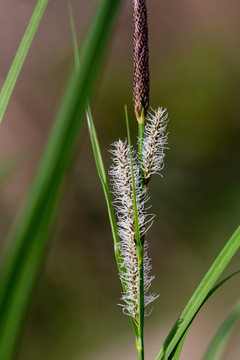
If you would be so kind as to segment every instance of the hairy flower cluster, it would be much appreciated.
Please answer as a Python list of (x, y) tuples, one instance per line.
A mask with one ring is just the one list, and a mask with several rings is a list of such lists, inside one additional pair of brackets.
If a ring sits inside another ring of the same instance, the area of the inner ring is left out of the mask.
[(143, 142), (142, 166), (144, 177), (144, 182), (146, 186), (150, 179), (152, 174), (158, 174), (163, 169), (164, 163), (164, 156), (165, 158), (164, 150), (167, 143), (167, 139), (166, 128), (168, 121), (168, 114), (166, 113), (166, 109), (159, 108), (151, 113), (153, 114), (148, 113), (146, 126), (145, 127), (145, 134)]
[[(137, 323), (139, 315), (139, 269), (136, 240), (136, 231), (134, 215), (134, 206), (132, 182), (131, 167), (129, 148), (126, 143), (120, 140), (114, 143), (111, 152), (113, 155), (113, 163), (110, 173), (113, 179), (113, 185), (115, 197), (114, 205), (118, 216), (118, 231), (120, 239), (120, 249), (123, 262), (120, 272), (120, 277), (125, 291), (122, 297), (123, 302), (123, 312), (128, 315), (132, 316)], [(139, 228), (141, 237), (146, 233), (146, 223), (151, 222), (152, 218), (146, 221), (147, 217), (145, 211), (145, 201), (142, 196), (142, 191), (139, 180), (139, 169), (137, 164), (136, 157), (133, 151), (133, 168), (138, 216)], [(147, 295), (153, 277), (148, 275), (151, 269), (150, 260), (147, 255), (147, 242), (145, 241), (144, 246), (144, 256), (143, 260), (144, 274), (144, 299), (145, 307), (158, 296), (155, 295)]]

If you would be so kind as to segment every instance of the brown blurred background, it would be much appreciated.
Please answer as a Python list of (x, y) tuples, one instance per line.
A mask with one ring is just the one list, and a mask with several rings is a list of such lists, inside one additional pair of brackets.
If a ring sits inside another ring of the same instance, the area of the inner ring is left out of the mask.
[[(222, 247), (239, 224), (240, 202), (239, 138), (240, 132), (239, 100), (240, 86), (240, 26), (239, 22), (240, 4), (238, 0), (168, 1), (148, 0), (151, 85), (151, 107), (167, 106), (169, 114), (169, 148), (167, 152), (163, 177), (154, 177), (151, 186), (152, 212), (156, 214), (155, 222), (148, 234), (153, 268), (152, 272), (156, 277), (151, 290), (160, 294), (150, 317), (146, 319), (146, 360), (152, 360), (171, 326)], [(62, 202), (45, 268), (39, 281), (28, 317), (18, 360), (136, 359), (134, 340), (129, 320), (118, 306), (121, 289), (114, 258), (112, 240), (103, 193), (98, 179), (86, 126), (81, 133), (74, 169), (70, 176)], [(2, 249), (14, 218), (27, 192), (33, 177), (71, 69), (74, 63), (67, 0), (50, 0), (9, 104), (0, 132), (0, 228)], [(131, 0), (122, 6), (92, 102), (92, 108), (104, 157), (105, 164), (108, 169), (111, 162), (108, 150), (111, 142), (126, 135), (123, 106), (127, 104), (131, 113), (131, 136), (137, 135), (137, 128), (132, 109), (132, 43)], [(187, 338), (181, 359), (200, 359), (208, 343), (225, 316), (240, 296), (239, 279), (235, 278), (219, 290), (198, 315)], [(0, 2), (0, 83), (2, 84), (37, 1), (23, 0), (9, 0)], [(71, 0), (80, 45), (85, 35), (97, 2), (86, 0)], [(240, 352), (239, 339), (239, 325), (224, 359), (237, 360)], [(238, 253), (227, 269), (225, 275), (240, 268)]]

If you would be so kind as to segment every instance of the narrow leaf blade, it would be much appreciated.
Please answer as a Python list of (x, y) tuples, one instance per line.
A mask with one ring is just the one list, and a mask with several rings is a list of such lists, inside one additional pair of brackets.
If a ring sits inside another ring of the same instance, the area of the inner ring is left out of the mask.
[(6, 253), (1, 273), (0, 294), (0, 360), (11, 360), (14, 354), (14, 349), (18, 339), (25, 314), (27, 310), (33, 289), (43, 264), (53, 221), (66, 177), (76, 146), (87, 99), (90, 94), (103, 57), (106, 42), (110, 33), (112, 23), (121, 0), (102, 0), (99, 5), (98, 10), (94, 18), (81, 54), (81, 68), (77, 75), (74, 70), (54, 126), (48, 141), (33, 185), (24, 208), (22, 210), (9, 239), (10, 247)]
[(80, 67), (80, 65), (79, 52), (77, 39), (75, 26), (73, 14), (71, 3), (69, 1), (69, 15), (71, 28), (72, 34), (73, 48), (74, 52), (75, 66), (77, 71), (79, 71)]
[(31, 19), (21, 42), (8, 74), (0, 94), (0, 124), (2, 120), (7, 106), (15, 85), (31, 44), (35, 34), (37, 30), (41, 19), (45, 9), (48, 3), (48, 0), (38, 0), (37, 4), (34, 11)]
[(222, 358), (225, 349), (229, 339), (234, 326), (239, 318), (240, 316), (240, 302), (238, 302), (235, 306), (234, 308), (222, 324), (214, 337), (207, 350), (204, 356), (203, 360), (216, 360)]
[(221, 274), (240, 246), (240, 228), (239, 226), (218, 256), (200, 284), (175, 324), (170, 332), (163, 345), (156, 356), (154, 360), (164, 360), (168, 359), (178, 342), (193, 319), (198, 310), (216, 281)]
[[(120, 240), (118, 235), (117, 224), (112, 202), (105, 169), (98, 140), (96, 131), (93, 120), (89, 103), (88, 102), (86, 109), (86, 113), (88, 124), (89, 133), (92, 145), (94, 156), (99, 177), (102, 184), (103, 189), (107, 205), (108, 213), (112, 232), (114, 243), (114, 248), (115, 256), (118, 268), (119, 269), (119, 273), (124, 272), (123, 260), (121, 255), (120, 246)], [(130, 317), (131, 322), (135, 335), (138, 336), (138, 329), (132, 317)], [(122, 281), (123, 292), (126, 293), (125, 287)]]
[(94, 125), (90, 107), (88, 103), (86, 110), (87, 117), (89, 133), (92, 145), (94, 155), (97, 169), (99, 177), (101, 181), (108, 209), (108, 213), (110, 221), (111, 227), (114, 243), (115, 252), (117, 263), (119, 267), (122, 262), (120, 255), (119, 248), (119, 238), (117, 228), (117, 224), (115, 215), (114, 210), (112, 204), (111, 196), (108, 184), (107, 179), (106, 173), (103, 161), (99, 144), (95, 127)]
[(196, 316), (199, 311), (205, 303), (215, 292), (218, 289), (223, 285), (229, 280), (236, 275), (240, 273), (240, 271), (236, 271), (217, 283), (209, 292), (203, 302), (200, 304), (198, 309), (195, 314), (193, 319), (192, 320), (189, 324), (181, 338), (179, 340), (175, 348), (171, 354), (169, 358), (169, 360), (178, 360), (180, 356), (182, 348), (183, 347), (186, 336), (190, 328), (192, 322)]

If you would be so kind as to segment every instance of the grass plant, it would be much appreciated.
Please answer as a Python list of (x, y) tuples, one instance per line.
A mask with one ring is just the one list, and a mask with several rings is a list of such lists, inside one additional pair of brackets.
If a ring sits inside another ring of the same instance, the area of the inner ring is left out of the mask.
[[(138, 125), (138, 152), (136, 156), (131, 144), (127, 111), (125, 107), (125, 113), (127, 121), (127, 143), (119, 141), (114, 144), (114, 150), (112, 150), (114, 165), (110, 173), (113, 179), (113, 189), (116, 197), (115, 208), (118, 219), (117, 226), (119, 238), (116, 234), (116, 226), (114, 230), (114, 235), (117, 239), (118, 254), (117, 259), (120, 277), (123, 287), (124, 312), (130, 316), (134, 329), (139, 360), (144, 359), (144, 310), (147, 304), (156, 298), (154, 294), (149, 298), (144, 294), (148, 291), (152, 278), (148, 274), (151, 268), (146, 253), (147, 249), (145, 235), (147, 226), (146, 209), (145, 204), (147, 200), (147, 186), (152, 175), (161, 171), (163, 167), (164, 151), (167, 141), (166, 126), (168, 121), (165, 109), (159, 108), (148, 115), (149, 99), (148, 36), (146, 0), (133, 0), (133, 17), (134, 39), (133, 43), (134, 63), (134, 70), (133, 93), (135, 114)], [(216, 289), (232, 277), (232, 274), (216, 285), (214, 285), (233, 256), (240, 247), (240, 226), (227, 243), (212, 265), (176, 322), (156, 356), (154, 360), (162, 360), (179, 359), (186, 336), (192, 322), (199, 310)], [(90, 135), (92, 143), (98, 143), (96, 132), (91, 130), (93, 121), (91, 117)], [(103, 163), (96, 155), (96, 150), (94, 150), (97, 168), (103, 167)], [(215, 360), (215, 354), (210, 356), (207, 360)], [(105, 192), (107, 203), (111, 202)], [(123, 263), (123, 268), (119, 261), (119, 256)], [(148, 260), (144, 265), (144, 257)], [(110, 219), (115, 216), (111, 214)]]
[(236, 305), (235, 305), (230, 313), (224, 321), (218, 330), (211, 342), (204, 356), (203, 360), (220, 359), (224, 359), (224, 353), (226, 349), (235, 325), (240, 315), (240, 302), (238, 301)]
[(45, 9), (48, 3), (48, 0), (38, 0), (38, 1), (25, 33), (9, 71), (7, 77), (1, 90), (0, 97), (0, 124), (2, 120), (7, 106), (13, 90), (26, 57), (35, 34), (37, 30)]
[[(136, 150), (132, 144), (127, 107), (125, 106), (126, 129), (127, 139), (115, 141), (111, 149), (113, 163), (109, 172), (112, 183), (114, 197), (112, 197), (107, 172), (104, 165), (101, 150), (88, 99), (90, 98), (100, 67), (113, 22), (122, 0), (101, 0), (84, 43), (79, 55), (72, 8), (69, 4), (70, 22), (72, 31), (76, 68), (72, 73), (61, 105), (43, 153), (34, 181), (24, 205), (17, 216), (8, 240), (9, 246), (2, 258), (0, 285), (0, 360), (14, 360), (17, 343), (23, 330), (24, 319), (45, 258), (56, 213), (81, 129), (84, 111), (86, 111), (87, 123), (97, 169), (105, 197), (113, 239), (115, 256), (122, 286), (121, 305), (125, 314), (129, 316), (136, 340), (136, 346), (139, 360), (144, 360), (144, 317), (148, 311), (147, 306), (159, 296), (148, 292), (154, 278), (151, 274), (152, 268), (147, 254), (148, 244), (147, 230), (152, 225), (154, 216), (149, 213), (149, 202), (148, 187), (153, 174), (160, 174), (163, 168), (167, 138), (168, 115), (166, 109), (159, 107), (155, 110), (149, 110), (149, 101), (148, 30), (146, 0), (133, 0), (133, 27), (134, 31), (133, 54), (133, 91), (135, 122), (138, 129), (138, 138), (135, 142)], [(176, 360), (180, 358), (185, 339), (193, 321), (200, 309), (214, 292), (240, 271), (237, 271), (216, 283), (226, 267), (240, 247), (240, 228), (239, 226), (215, 260), (187, 304), (155, 356), (155, 360)], [(39, 0), (0, 94), (0, 121), (2, 120), (19, 74), (48, 1)], [(216, 360), (223, 351), (224, 342), (240, 315), (239, 302), (217, 332), (203, 360)]]
[[(76, 146), (85, 108), (87, 98), (91, 93), (95, 79), (98, 73), (107, 40), (112, 26), (113, 20), (121, 1), (111, 0), (104, 0), (100, 2), (81, 53), (80, 61), (82, 69), (77, 73), (73, 71), (54, 125), (46, 145), (34, 182), (23, 207), (18, 215), (8, 240), (10, 246), (4, 254), (2, 260), (0, 291), (0, 359), (9, 360), (14, 358), (16, 345), (20, 336), (24, 318), (27, 311), (33, 290), (43, 263), (50, 238), (50, 234), (63, 187)], [(1, 94), (2, 104), (1, 114), (5, 111), (8, 98), (16, 81), (20, 68), (18, 64), (22, 64), (30, 43), (29, 36), (25, 35), (12, 66)], [(34, 22), (30, 22), (30, 28), (36, 29), (40, 19), (39, 7)], [(46, 6), (46, 1), (40, 1), (42, 13), (44, 3)], [(34, 33), (27, 28), (27, 32)]]

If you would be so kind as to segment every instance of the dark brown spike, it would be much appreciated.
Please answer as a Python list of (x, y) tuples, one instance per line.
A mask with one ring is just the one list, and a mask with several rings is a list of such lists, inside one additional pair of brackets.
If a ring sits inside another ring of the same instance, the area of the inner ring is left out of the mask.
[(133, 0), (133, 24), (134, 28), (133, 47), (134, 66), (133, 85), (133, 92), (135, 113), (138, 121), (140, 122), (144, 122), (147, 112), (149, 105), (149, 67), (148, 44), (148, 34), (147, 17), (146, 0)]

